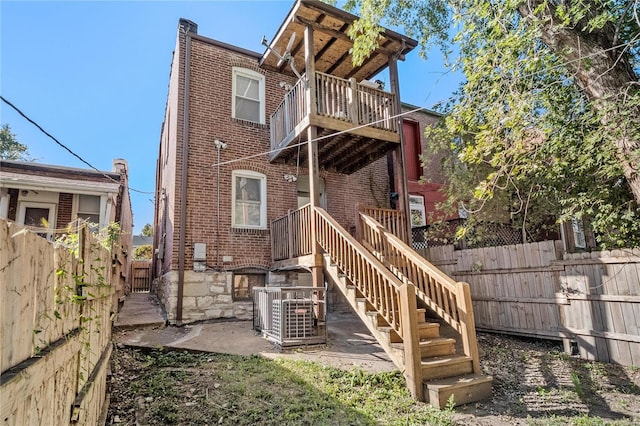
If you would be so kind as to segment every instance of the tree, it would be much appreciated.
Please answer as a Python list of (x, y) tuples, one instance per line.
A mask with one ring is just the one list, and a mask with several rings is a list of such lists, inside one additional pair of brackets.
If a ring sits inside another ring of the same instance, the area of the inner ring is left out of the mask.
[(153, 253), (153, 249), (152, 245), (142, 245), (140, 246), (135, 248), (133, 252), (133, 256), (134, 260), (151, 260), (152, 258)]
[(16, 136), (11, 130), (9, 124), (4, 124), (0, 129), (0, 159), (7, 160), (17, 160), (30, 161), (31, 159), (30, 155), (29, 155), (27, 146), (22, 144), (17, 141)]
[(141, 235), (146, 236), (153, 236), (154, 231), (153, 226), (149, 223), (148, 223), (144, 225), (141, 231)]
[[(572, 217), (589, 216), (604, 245), (640, 245), (640, 86), (638, 78), (640, 23), (637, 1), (482, 1), (392, 0), (384, 2), (369, 0), (347, 1), (347, 7), (360, 7), (362, 18), (350, 30), (355, 41), (354, 60), (361, 61), (375, 44), (379, 23), (385, 19), (387, 25), (400, 26), (420, 41), (423, 53), (434, 44), (449, 54), (452, 41), (458, 44), (460, 56), (453, 65), (463, 70), (467, 80), (444, 110), (448, 113), (441, 127), (429, 131), (440, 152), (448, 152), (444, 162), (451, 181), (448, 191), (450, 205), (461, 199), (472, 213), (478, 213), (490, 205), (505, 205), (510, 215), (531, 229), (548, 220), (549, 215), (559, 216), (562, 221)], [(453, 40), (449, 36), (451, 16), (457, 24), (457, 32)]]

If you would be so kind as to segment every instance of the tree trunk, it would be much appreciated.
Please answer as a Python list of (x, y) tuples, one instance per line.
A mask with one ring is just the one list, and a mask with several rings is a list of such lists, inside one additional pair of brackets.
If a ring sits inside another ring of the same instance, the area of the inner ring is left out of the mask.
[[(631, 94), (637, 95), (640, 90), (639, 80), (630, 63), (630, 57), (624, 47), (614, 48), (614, 43), (621, 44), (615, 41), (615, 28), (610, 24), (590, 32), (581, 30), (591, 16), (595, 16), (599, 11), (595, 3), (591, 5), (590, 15), (571, 27), (563, 26), (551, 10), (546, 7), (540, 14), (534, 14), (533, 10), (541, 4), (541, 0), (531, 0), (519, 7), (520, 14), (528, 21), (541, 23), (541, 40), (561, 58), (587, 97), (601, 114), (604, 131), (614, 135), (613, 140), (617, 149), (617, 156), (637, 204), (640, 205), (640, 140), (638, 136), (640, 108), (626, 105), (624, 101)], [(636, 112), (628, 111), (625, 118), (619, 113), (632, 107)]]

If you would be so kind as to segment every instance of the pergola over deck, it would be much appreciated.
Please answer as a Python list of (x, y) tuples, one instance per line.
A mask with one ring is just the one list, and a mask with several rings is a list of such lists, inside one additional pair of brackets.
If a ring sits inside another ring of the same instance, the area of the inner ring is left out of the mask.
[[(350, 51), (353, 45), (346, 32), (358, 17), (316, 0), (299, 0), (294, 5), (261, 59), (259, 66), (285, 74), (295, 75), (288, 62), (280, 60), (272, 51), (284, 55), (291, 37), (296, 35), (289, 51), (295, 67), (304, 77), (285, 94), (283, 102), (271, 116), (271, 161), (282, 161), (292, 164), (309, 162), (307, 150), (291, 149), (290, 145), (309, 140), (309, 127), (315, 128), (314, 137), (319, 138), (317, 149), (319, 167), (345, 173), (352, 173), (376, 160), (399, 146), (401, 130), (397, 116), (400, 109), (396, 61), (417, 46), (416, 41), (389, 30), (382, 30), (377, 49), (359, 66), (354, 68)], [(390, 67), (391, 92), (384, 91), (367, 81), (386, 67)]]

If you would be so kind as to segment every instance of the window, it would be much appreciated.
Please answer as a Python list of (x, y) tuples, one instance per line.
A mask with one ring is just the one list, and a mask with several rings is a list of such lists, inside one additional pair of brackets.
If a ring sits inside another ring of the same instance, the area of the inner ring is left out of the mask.
[(100, 225), (100, 196), (84, 195), (78, 195), (78, 211), (77, 216), (79, 219), (83, 219), (91, 223)]
[(581, 219), (572, 218), (571, 221), (574, 238), (574, 245), (576, 249), (586, 249), (586, 241), (583, 223)]
[(409, 195), (409, 203), (411, 215), (411, 226), (415, 227), (426, 226), (426, 215), (424, 201), (424, 197), (415, 195)]
[(256, 123), (265, 124), (265, 110), (264, 106), (265, 92), (265, 80), (262, 74), (247, 69), (234, 67), (233, 70), (233, 78), (232, 117)]
[(35, 231), (39, 228), (45, 229), (45, 232), (36, 232), (41, 236), (45, 238), (51, 239), (53, 235), (51, 231), (55, 228), (55, 212), (56, 208), (55, 204), (28, 202), (21, 202), (18, 219), (18, 224), (24, 225), (29, 227)]
[(262, 174), (245, 170), (241, 170), (232, 172), (233, 182), (232, 194), (233, 200), (232, 208), (233, 222), (233, 226), (241, 228), (255, 228), (266, 229), (266, 176)]
[(253, 298), (253, 287), (264, 287), (265, 283), (265, 274), (261, 273), (234, 273), (233, 280), (233, 300), (249, 300)]

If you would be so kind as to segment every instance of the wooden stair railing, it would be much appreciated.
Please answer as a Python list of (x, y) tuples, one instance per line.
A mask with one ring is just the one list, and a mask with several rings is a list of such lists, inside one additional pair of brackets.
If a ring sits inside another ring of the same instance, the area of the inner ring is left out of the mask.
[(416, 296), (457, 332), (462, 340), (464, 353), (472, 359), (474, 373), (481, 374), (477, 344), (472, 304), (469, 285), (463, 282), (456, 282), (417, 253), (397, 236), (388, 230), (379, 222), (367, 214), (365, 210), (360, 212), (359, 229), (363, 245), (368, 249), (403, 282), (414, 286), (416, 290)]
[[(358, 205), (358, 211), (365, 214), (381, 224), (389, 231), (400, 239), (408, 244), (410, 244), (406, 220), (406, 216), (403, 211), (390, 209), (376, 208), (366, 206)], [(358, 228), (358, 237), (361, 238), (360, 231)], [(360, 222), (356, 226), (360, 225)]]
[(314, 213), (314, 225), (316, 226), (318, 243), (337, 266), (378, 313), (403, 340), (405, 378), (412, 395), (419, 400), (424, 400), (423, 393), (422, 371), (416, 311), (417, 310), (416, 291), (411, 283), (403, 283), (341, 226), (324, 209), (316, 207)]

